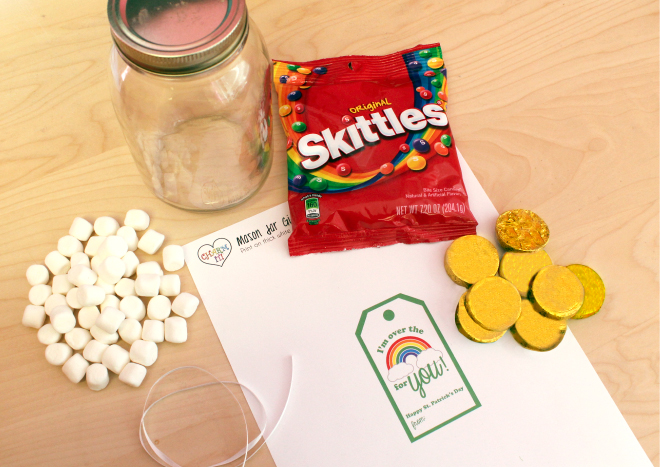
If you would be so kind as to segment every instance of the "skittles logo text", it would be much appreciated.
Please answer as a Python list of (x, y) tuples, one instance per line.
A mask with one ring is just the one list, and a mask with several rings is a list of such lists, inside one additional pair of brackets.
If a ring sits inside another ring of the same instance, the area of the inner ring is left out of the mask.
[[(380, 135), (387, 137), (403, 134), (407, 131), (415, 132), (423, 130), (429, 125), (436, 127), (444, 127), (448, 125), (448, 119), (441, 106), (437, 104), (427, 104), (421, 109), (413, 108), (404, 110), (398, 117), (392, 108), (386, 108), (379, 112), (372, 113), (369, 121), (363, 116), (355, 117), (355, 123), (334, 133), (328, 128), (324, 129), (321, 134), (309, 133), (302, 137), (298, 143), (298, 150), (301, 155), (310, 158), (302, 161), (301, 166), (305, 169), (311, 171), (319, 169), (330, 161), (352, 153), (364, 147), (366, 143), (377, 143), (380, 139)], [(344, 139), (347, 132), (351, 144)]]

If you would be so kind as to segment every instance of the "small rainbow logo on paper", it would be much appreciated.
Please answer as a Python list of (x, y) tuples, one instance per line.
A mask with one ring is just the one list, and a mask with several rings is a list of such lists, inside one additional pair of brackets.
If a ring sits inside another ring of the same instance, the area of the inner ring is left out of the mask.
[(414, 355), (416, 357), (424, 351), (432, 347), (424, 340), (415, 336), (410, 336), (408, 337), (404, 337), (394, 342), (389, 349), (386, 356), (387, 369), (389, 370), (394, 366), (400, 363), (406, 363), (407, 358)]
[(230, 241), (224, 238), (218, 238), (211, 244), (203, 244), (198, 250), (198, 258), (204, 263), (210, 265), (222, 267), (232, 251), (232, 246)]

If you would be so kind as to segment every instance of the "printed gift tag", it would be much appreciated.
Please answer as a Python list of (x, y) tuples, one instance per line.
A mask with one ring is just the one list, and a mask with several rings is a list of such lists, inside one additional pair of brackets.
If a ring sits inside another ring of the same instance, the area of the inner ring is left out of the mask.
[(413, 442), (481, 406), (468, 381), (423, 301), (400, 294), (363, 311), (356, 333), (357, 337), (409, 439)]

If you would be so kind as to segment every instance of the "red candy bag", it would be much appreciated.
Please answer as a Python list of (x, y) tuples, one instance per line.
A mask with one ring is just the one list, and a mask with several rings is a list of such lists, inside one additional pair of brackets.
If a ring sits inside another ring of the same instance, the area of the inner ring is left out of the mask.
[(318, 60), (304, 63), (274, 61), (274, 82), (278, 95), (280, 116), (287, 136), (288, 198), (293, 225), (288, 247), (291, 256), (404, 243), (436, 242), (476, 233), (477, 223), (470, 210), (453, 139), (446, 115), (447, 87), (446, 72), (439, 43), (417, 47), (385, 56), (349, 56)]

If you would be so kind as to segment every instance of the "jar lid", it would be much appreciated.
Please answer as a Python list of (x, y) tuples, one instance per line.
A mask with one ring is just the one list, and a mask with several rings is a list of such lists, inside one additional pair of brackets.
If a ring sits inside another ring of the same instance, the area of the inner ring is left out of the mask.
[(126, 57), (137, 65), (150, 71), (168, 74), (180, 74), (196, 72), (217, 64), (229, 56), (239, 44), (247, 26), (247, 11), (244, 0), (108, 0), (108, 13), (112, 36), (117, 46)]

